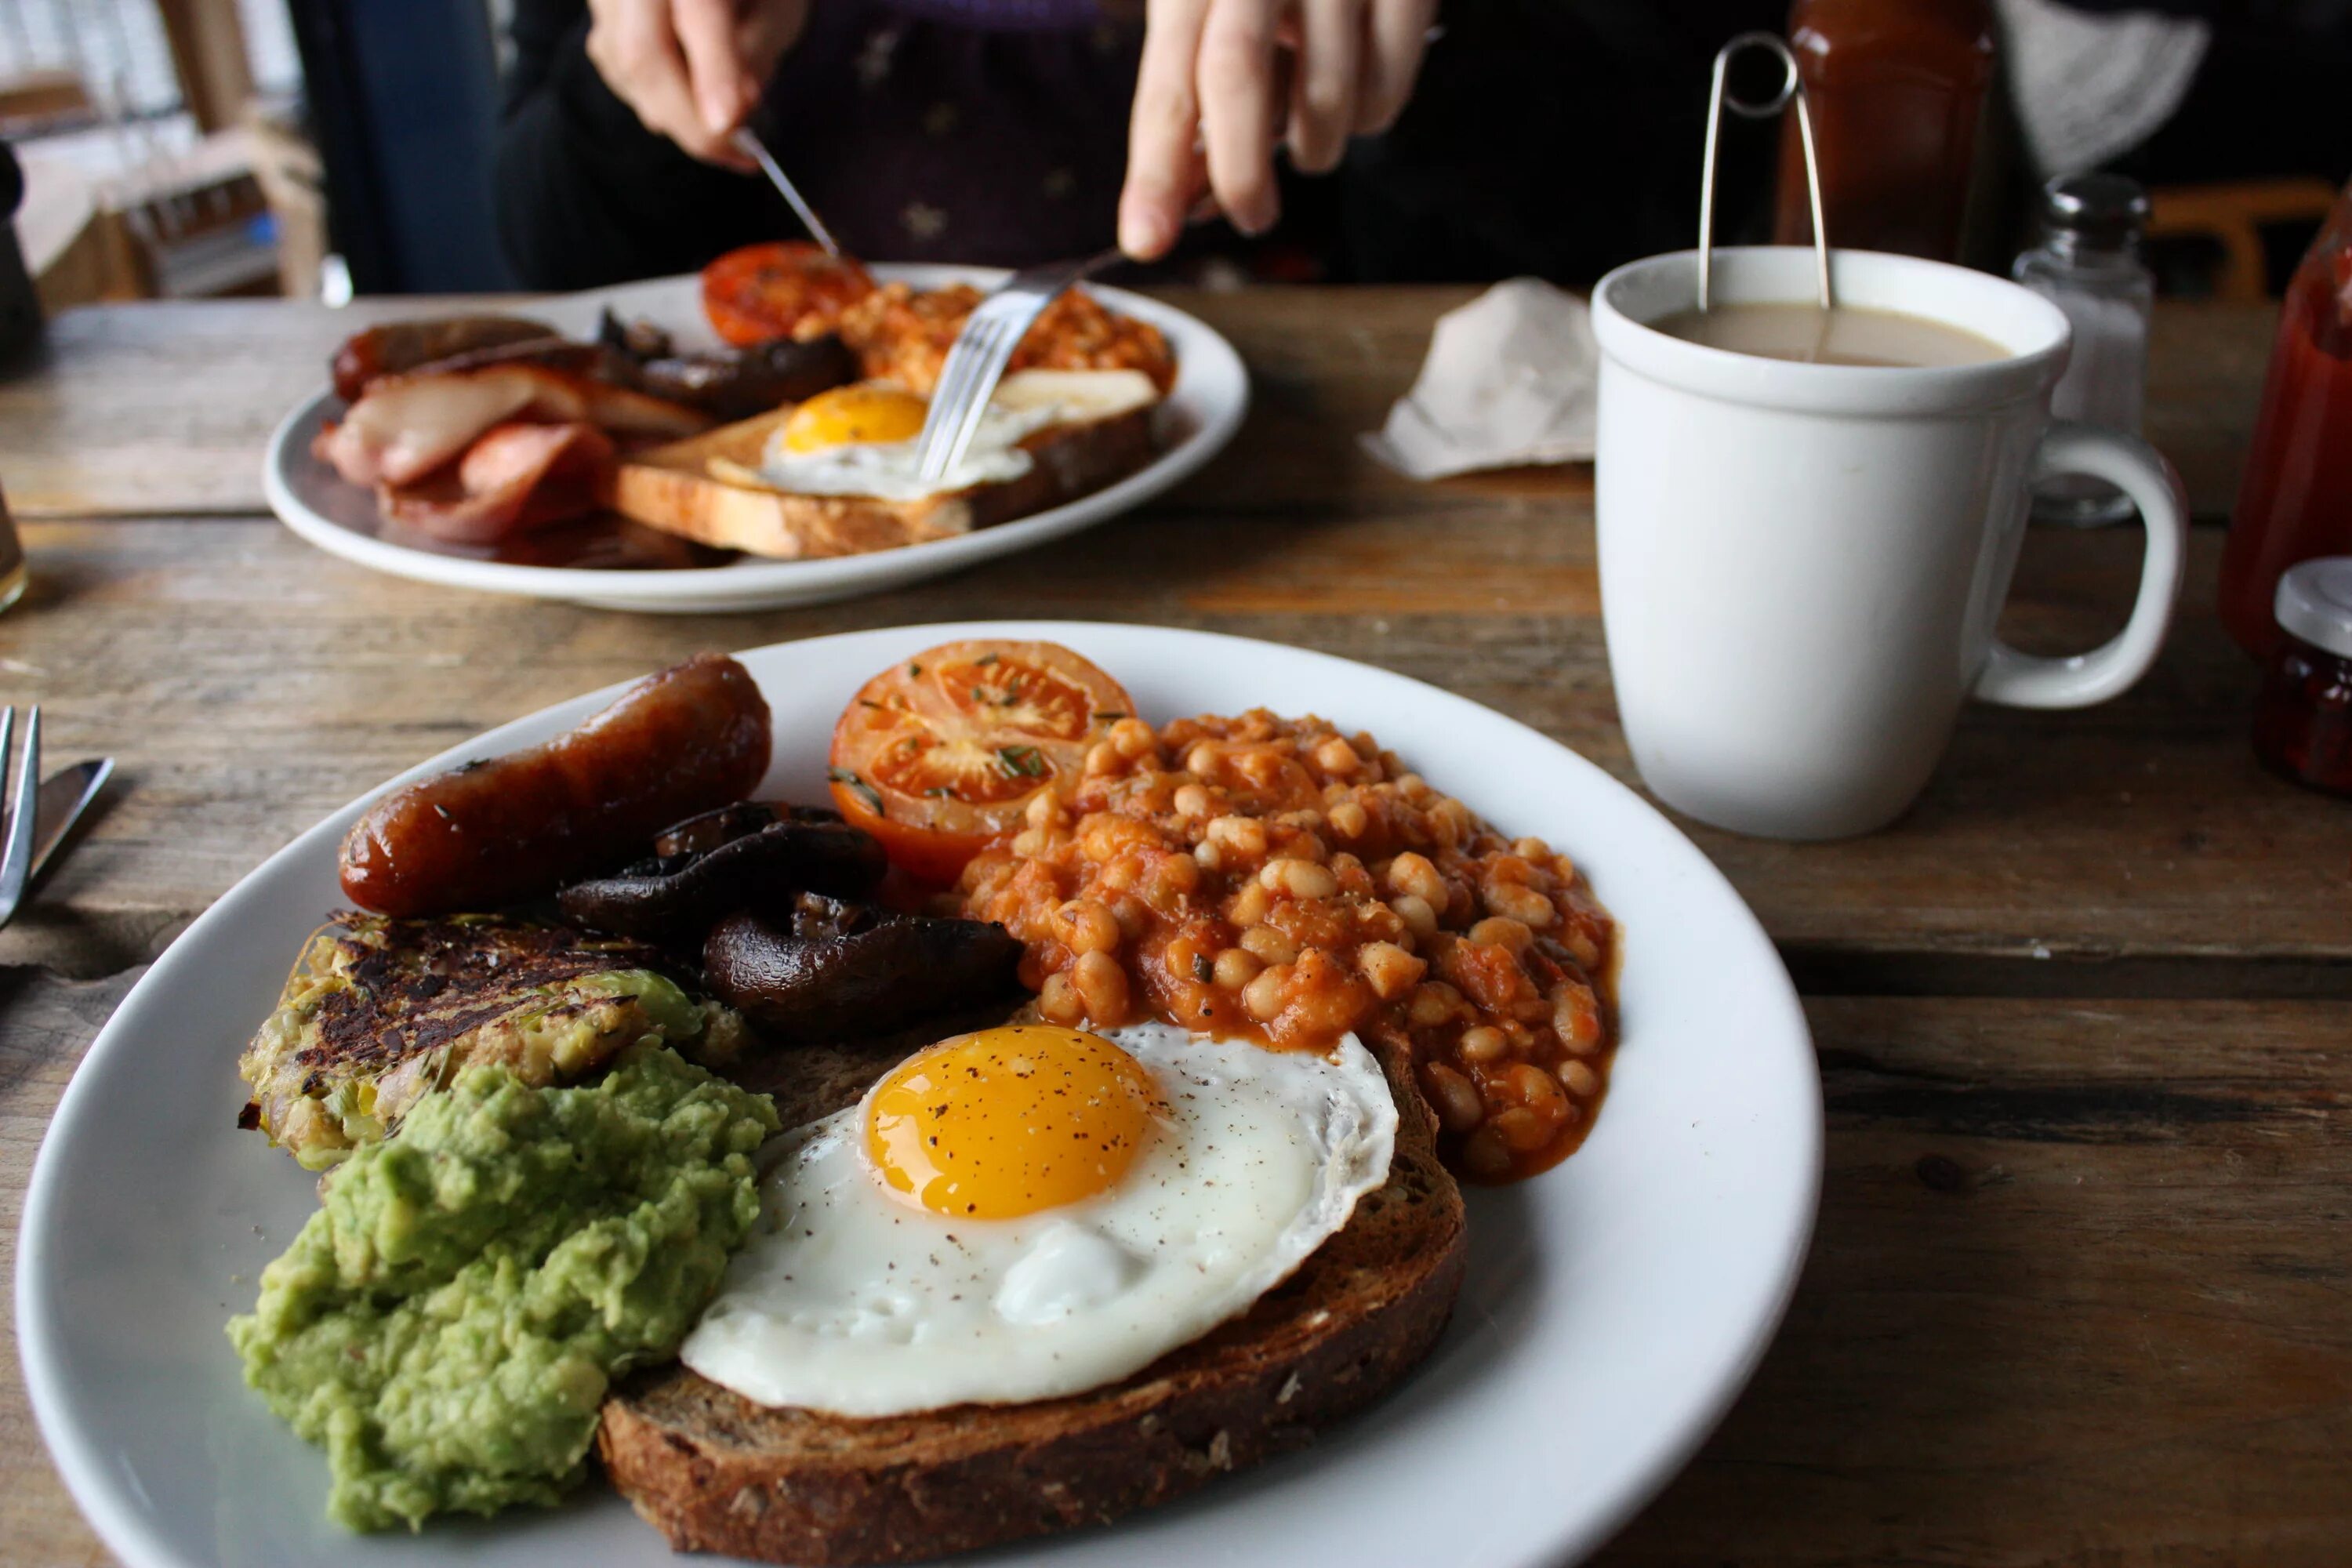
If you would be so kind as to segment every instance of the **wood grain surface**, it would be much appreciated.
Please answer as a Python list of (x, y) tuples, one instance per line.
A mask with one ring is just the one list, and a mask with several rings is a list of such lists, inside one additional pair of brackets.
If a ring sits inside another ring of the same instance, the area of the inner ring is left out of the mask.
[[(2216, 528), (2193, 539), (2188, 599), (2158, 669), (2123, 700), (2073, 715), (1970, 708), (1926, 798), (1890, 831), (1842, 845), (1778, 846), (1690, 827), (1765, 921), (1811, 997), (1832, 1120), (1822, 1228), (1789, 1324), (1749, 1391), (1696, 1463), (1602, 1557), (1612, 1564), (2316, 1564), (2341, 1562), (2352, 1531), (2352, 810), (2263, 775), (2244, 738), (2253, 673), (2212, 619)], [(735, 647), (877, 626), (991, 616), (1114, 619), (1213, 628), (1333, 651), (1431, 680), (1537, 725), (1631, 783), (1600, 630), (1589, 468), (1506, 472), (1425, 487), (1387, 473), (1355, 446), (1413, 376), (1433, 318), (1464, 289), (1185, 295), (1251, 362), (1255, 407), (1232, 451), (1162, 503), (1061, 544), (905, 592), (819, 609), (697, 619), (643, 617), (464, 594), (373, 575), (311, 551), (258, 512), (260, 444), (285, 409), (319, 382), (323, 353), (364, 314), (441, 308), (423, 300), (343, 313), (285, 304), (129, 307), (70, 314), (53, 327), (42, 363), (0, 385), (0, 473), (35, 563), (31, 595), (0, 620), (0, 700), (45, 702), (52, 763), (107, 752), (122, 773), (80, 847), (0, 940), (0, 1273), (7, 1272), (31, 1153), (79, 1052), (145, 963), (239, 875), (316, 819), (389, 774), (496, 723), (707, 647)], [(2147, 423), (2210, 522), (2227, 514), (2270, 336), (2267, 309), (2160, 309)], [(2004, 630), (2036, 652), (2087, 647), (2119, 626), (2138, 571), (2136, 531), (2032, 537)], [(12, 1344), (0, 1346), (0, 1564), (103, 1563), (33, 1437)]]

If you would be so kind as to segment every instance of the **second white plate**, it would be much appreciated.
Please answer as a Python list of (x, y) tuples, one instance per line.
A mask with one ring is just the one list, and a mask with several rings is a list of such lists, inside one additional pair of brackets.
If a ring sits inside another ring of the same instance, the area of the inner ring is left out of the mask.
[[(640, 612), (720, 613), (824, 603), (891, 589), (1065, 537), (1133, 509), (1195, 472), (1232, 438), (1247, 410), (1248, 375), (1238, 354), (1222, 335), (1192, 315), (1125, 289), (1092, 289), (1109, 307), (1157, 327), (1169, 338), (1179, 363), (1176, 384), (1155, 414), (1160, 453), (1151, 464), (1111, 486), (1059, 507), (970, 534), (861, 555), (809, 561), (776, 561), (747, 556), (716, 567), (635, 571), (541, 566), (485, 560), (413, 546), (380, 536), (374, 496), (345, 482), (310, 454), (312, 440), (337, 400), (324, 387), (288, 414), (271, 437), (264, 463), (264, 487), (271, 510), (299, 536), (330, 552), (374, 570), (431, 583)], [(593, 290), (522, 306), (522, 311), (576, 337), (592, 337), (604, 308), (625, 318), (645, 317), (671, 331), (685, 347), (715, 343), (701, 310), (698, 279), (689, 275)], [(961, 281), (988, 288), (1005, 275), (988, 268), (877, 264), (875, 276), (929, 289)]]

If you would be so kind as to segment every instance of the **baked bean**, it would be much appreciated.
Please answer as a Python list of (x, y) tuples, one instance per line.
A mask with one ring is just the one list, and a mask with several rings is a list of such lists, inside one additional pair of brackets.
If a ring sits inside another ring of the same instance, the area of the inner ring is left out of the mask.
[(1507, 1149), (1516, 1153), (1531, 1153), (1542, 1148), (1550, 1139), (1552, 1128), (1537, 1113), (1524, 1107), (1513, 1107), (1496, 1113), (1486, 1124), (1501, 1140)]
[(1549, 1122), (1557, 1122), (1565, 1115), (1567, 1103), (1560, 1085), (1551, 1075), (1530, 1064), (1522, 1063), (1514, 1067), (1505, 1075), (1513, 1096), (1524, 1106)]
[(1213, 976), (1216, 984), (1227, 990), (1240, 990), (1257, 975), (1263, 967), (1263, 961), (1255, 953), (1238, 947), (1225, 949), (1217, 954), (1213, 966)]
[(1028, 826), (1036, 828), (1045, 828), (1058, 825), (1066, 816), (1059, 800), (1051, 789), (1041, 789), (1033, 796), (1024, 809), (1024, 817)]
[(1513, 853), (1529, 861), (1541, 861), (1550, 858), (1551, 852), (1548, 844), (1540, 837), (1526, 837), (1514, 841), (1512, 847)]
[(1256, 858), (1266, 854), (1267, 839), (1265, 825), (1256, 819), (1234, 816), (1223, 816), (1210, 820), (1205, 830), (1209, 841), (1219, 844), (1243, 858)]
[(1024, 830), (1015, 836), (1012, 842), (1013, 853), (1018, 856), (1032, 857), (1043, 855), (1047, 848), (1049, 840), (1044, 829), (1032, 827)]
[(1126, 1021), (1129, 994), (1127, 973), (1116, 957), (1107, 952), (1090, 952), (1081, 954), (1070, 970), (1070, 982), (1082, 1002), (1087, 1017), (1097, 1024), (1116, 1025)]
[(1590, 1099), (1599, 1090), (1601, 1079), (1594, 1069), (1583, 1061), (1570, 1058), (1559, 1065), (1558, 1072), (1562, 1085), (1571, 1093), (1581, 1099)]
[(1473, 925), (1465, 934), (1470, 942), (1489, 943), (1506, 948), (1516, 957), (1524, 955), (1533, 940), (1533, 933), (1524, 922), (1506, 917), (1496, 916), (1484, 919)]
[(1364, 944), (1357, 953), (1357, 965), (1376, 994), (1384, 1001), (1393, 1001), (1407, 994), (1427, 971), (1427, 963), (1393, 942), (1375, 942)]
[(1554, 997), (1553, 1026), (1568, 1049), (1577, 1055), (1587, 1055), (1597, 1049), (1601, 1041), (1602, 1028), (1597, 999), (1590, 990), (1580, 986), (1562, 986)]
[(1193, 847), (1192, 858), (1202, 870), (1214, 871), (1222, 867), (1223, 856), (1219, 844), (1205, 840)]
[(1416, 805), (1425, 805), (1433, 793), (1418, 773), (1408, 772), (1396, 775), (1395, 782), (1398, 792)]
[(1369, 831), (1370, 816), (1362, 805), (1351, 800), (1342, 800), (1331, 805), (1326, 815), (1328, 825), (1341, 840), (1359, 840)]
[(1242, 998), (1244, 1008), (1252, 1017), (1261, 1022), (1268, 1022), (1281, 1014), (1285, 1004), (1284, 991), (1288, 973), (1287, 966), (1274, 966), (1264, 970), (1244, 988)]
[(1085, 1016), (1085, 1005), (1066, 974), (1056, 973), (1046, 976), (1039, 990), (1037, 1004), (1040, 1014), (1049, 1021), (1065, 1026), (1074, 1026)]
[(1171, 805), (1179, 815), (1190, 819), (1206, 818), (1210, 814), (1212, 804), (1209, 793), (1204, 787), (1197, 784), (1187, 784), (1178, 787), (1174, 792)]
[(1490, 910), (1535, 929), (1549, 928), (1558, 918), (1558, 910), (1549, 899), (1529, 888), (1511, 883), (1489, 882), (1483, 890), (1486, 904)]
[(1590, 974), (1601, 967), (1601, 951), (1591, 936), (1580, 929), (1572, 927), (1561, 936), (1562, 944), (1578, 965)]
[(1109, 909), (1092, 900), (1070, 900), (1056, 910), (1053, 927), (1055, 937), (1076, 953), (1108, 952), (1118, 947), (1123, 932)]
[(1391, 900), (1390, 906), (1407, 929), (1417, 937), (1425, 938), (1433, 934), (1438, 929), (1438, 916), (1428, 901), (1414, 894), (1400, 894)]
[(1429, 1063), (1422, 1068), (1423, 1082), (1444, 1131), (1462, 1134), (1478, 1126), (1485, 1116), (1485, 1106), (1477, 1088), (1466, 1076), (1441, 1063)]
[(1500, 1029), (1480, 1025), (1465, 1031), (1458, 1042), (1457, 1048), (1465, 1059), (1478, 1063), (1492, 1062), (1504, 1057), (1508, 1052), (1509, 1041)]
[(1160, 901), (1171, 904), (1197, 890), (1200, 884), (1201, 867), (1189, 856), (1178, 854), (1157, 857), (1152, 866), (1151, 879), (1161, 897)]
[(1236, 891), (1226, 913), (1234, 924), (1244, 928), (1263, 922), (1272, 905), (1271, 896), (1260, 883), (1254, 879)]
[(1298, 957), (1298, 944), (1286, 933), (1270, 925), (1259, 924), (1244, 931), (1239, 939), (1240, 947), (1265, 963), (1291, 963)]
[(1088, 749), (1084, 761), (1083, 771), (1087, 777), (1098, 777), (1110, 774), (1118, 769), (1121, 760), (1116, 748), (1108, 740), (1096, 743)]
[(1213, 776), (1217, 771), (1220, 754), (1217, 747), (1211, 743), (1203, 742), (1192, 748), (1185, 756), (1184, 763), (1186, 771), (1195, 775), (1204, 777)]
[(1259, 879), (1262, 885), (1270, 891), (1286, 892), (1292, 898), (1303, 900), (1329, 899), (1338, 893), (1338, 879), (1328, 868), (1305, 859), (1285, 858), (1268, 861), (1261, 870)]
[(1420, 898), (1433, 910), (1444, 908), (1448, 900), (1449, 889), (1433, 863), (1420, 854), (1409, 851), (1395, 858), (1391, 863), (1388, 875), (1389, 884), (1394, 891)]
[(1463, 998), (1455, 988), (1442, 981), (1426, 982), (1416, 988), (1410, 1002), (1408, 1013), (1409, 1022), (1418, 1027), (1435, 1027), (1454, 1016), (1463, 1006)]
[(1361, 761), (1355, 750), (1343, 739), (1335, 735), (1318, 745), (1312, 755), (1317, 766), (1328, 775), (1342, 778), (1351, 775), (1360, 768)]
[(1508, 1174), (1512, 1165), (1511, 1152), (1497, 1131), (1490, 1124), (1480, 1127), (1470, 1134), (1464, 1143), (1460, 1157), (1465, 1173), (1479, 1180), (1496, 1181)]
[(1139, 720), (1130, 717), (1115, 721), (1107, 733), (1107, 739), (1123, 759), (1133, 762), (1150, 754), (1156, 748), (1156, 739), (1150, 727)]

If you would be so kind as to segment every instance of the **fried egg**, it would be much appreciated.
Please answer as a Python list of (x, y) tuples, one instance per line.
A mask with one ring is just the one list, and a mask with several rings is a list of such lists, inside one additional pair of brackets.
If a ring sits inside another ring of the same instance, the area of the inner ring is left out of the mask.
[(1213, 1039), (1150, 1022), (1098, 1035), (1048, 1026), (1008, 1026), (935, 1045), (892, 1069), (857, 1106), (785, 1135), (782, 1156), (762, 1184), (762, 1221), (680, 1354), (692, 1370), (757, 1402), (869, 1418), (967, 1403), (1021, 1403), (1069, 1394), (1118, 1381), (1245, 1310), (1345, 1225), (1360, 1199), (1387, 1180), (1398, 1117), (1380, 1066), (1352, 1034), (1328, 1058)]
[(936, 481), (920, 478), (915, 455), (929, 406), (924, 397), (887, 382), (864, 382), (832, 389), (801, 403), (769, 438), (756, 468), (712, 463), (719, 478), (796, 494), (868, 497), (900, 502), (1021, 478), (1035, 462), (1022, 442), (1047, 426), (1108, 418), (1157, 401), (1157, 387), (1140, 371), (1025, 371), (1010, 374), (1002, 379), (963, 457)]

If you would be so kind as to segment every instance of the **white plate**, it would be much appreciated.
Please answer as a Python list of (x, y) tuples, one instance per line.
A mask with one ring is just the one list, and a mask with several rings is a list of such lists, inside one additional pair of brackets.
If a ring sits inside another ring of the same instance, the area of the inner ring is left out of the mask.
[[(489, 561), (418, 548), (380, 537), (373, 494), (344, 482), (311, 454), (312, 440), (336, 400), (326, 386), (289, 412), (272, 436), (264, 461), (263, 485), (270, 508), (289, 529), (314, 545), (368, 568), (426, 582), (646, 613), (719, 613), (815, 604), (885, 591), (1044, 543), (1105, 521), (1157, 496), (1197, 470), (1229, 442), (1247, 410), (1248, 378), (1241, 359), (1225, 338), (1196, 318), (1139, 294), (1088, 286), (1108, 307), (1160, 328), (1172, 345), (1179, 369), (1175, 385), (1153, 416), (1160, 456), (1146, 467), (1108, 487), (1053, 509), (965, 535), (861, 555), (811, 561), (775, 561), (746, 556), (723, 566), (680, 570), (622, 571), (546, 567)], [(716, 345), (701, 309), (698, 278), (689, 275), (593, 290), (523, 305), (520, 310), (577, 338), (593, 337), (601, 310), (608, 306), (625, 319), (643, 316), (668, 329), (686, 348)], [(989, 287), (1006, 275), (995, 269), (911, 264), (876, 264), (875, 276), (931, 289), (957, 281)]]
[[(1432, 1358), (1395, 1395), (1310, 1449), (1111, 1526), (965, 1561), (1075, 1568), (1296, 1567), (1299, 1563), (1557, 1568), (1604, 1540), (1679, 1467), (1723, 1412), (1762, 1353), (1796, 1280), (1815, 1213), (1822, 1149), (1820, 1089), (1806, 1023), (1772, 945), (1727, 882), (1664, 817), (1596, 767), (1527, 727), (1423, 683), (1317, 653), (1179, 630), (1067, 622), (895, 628), (776, 646), (742, 656), (773, 705), (779, 757), (766, 787), (797, 799), (821, 799), (824, 745), (840, 706), (872, 672), (937, 642), (971, 636), (1047, 637), (1069, 643), (1117, 675), (1151, 718), (1269, 703), (1371, 729), (1424, 774), (1510, 831), (1539, 835), (1580, 859), (1622, 928), (1622, 1050), (1596, 1129), (1569, 1163), (1528, 1184), (1472, 1193), (1469, 1277), (1452, 1326)], [(79, 1068), (40, 1150), (27, 1197), (17, 1281), (18, 1321), (32, 1404), (68, 1486), (107, 1543), (132, 1568), (317, 1564), (346, 1568), (566, 1568), (670, 1563), (665, 1542), (611, 1494), (593, 1489), (566, 1509), (355, 1540), (324, 1520), (325, 1464), (246, 1391), (222, 1327), (316, 1204), (311, 1181), (285, 1156), (236, 1128), (235, 1057), (272, 1005), (299, 942), (339, 897), (335, 850), (363, 803), (353, 803), (274, 856), (197, 921), (127, 996)], [(607, 702), (615, 687), (516, 721), (416, 769), (407, 778), (546, 738)]]

